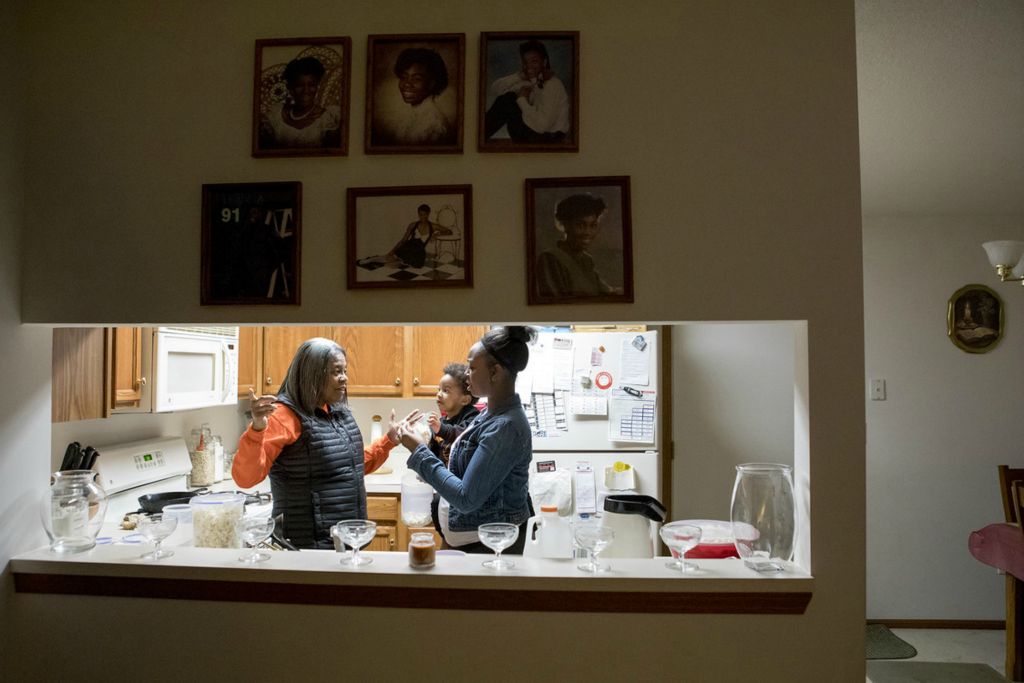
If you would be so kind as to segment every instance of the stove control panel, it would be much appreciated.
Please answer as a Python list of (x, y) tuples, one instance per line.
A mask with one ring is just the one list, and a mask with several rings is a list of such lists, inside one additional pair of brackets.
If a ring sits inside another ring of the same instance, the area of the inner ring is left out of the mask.
[(136, 470), (143, 471), (158, 469), (165, 466), (164, 456), (162, 450), (156, 450), (152, 452), (136, 454), (133, 457)]
[(177, 437), (163, 437), (129, 443), (106, 446), (100, 449), (101, 455), (97, 461), (97, 469), (100, 474), (100, 482), (108, 494), (154, 483), (166, 479), (187, 474), (191, 471), (191, 462), (184, 439)]

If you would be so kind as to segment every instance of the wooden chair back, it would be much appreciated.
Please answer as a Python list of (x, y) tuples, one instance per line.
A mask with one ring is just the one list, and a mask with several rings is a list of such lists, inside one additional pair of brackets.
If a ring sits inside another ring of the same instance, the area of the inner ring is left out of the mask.
[(1024, 484), (1024, 468), (1012, 468), (1001, 464), (998, 468), (1001, 494), (1006, 522), (1021, 524), (1021, 506), (1024, 501), (1024, 486), (1018, 495), (1017, 490), (1017, 483)]

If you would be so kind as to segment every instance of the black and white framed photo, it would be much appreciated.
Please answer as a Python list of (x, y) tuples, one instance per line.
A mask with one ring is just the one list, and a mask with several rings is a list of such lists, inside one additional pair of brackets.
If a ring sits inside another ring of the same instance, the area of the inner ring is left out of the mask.
[(525, 179), (528, 304), (601, 303), (632, 303), (634, 299), (630, 195), (629, 176), (547, 178)]
[(369, 35), (368, 49), (364, 148), (367, 154), (461, 153), (463, 149), (464, 70), (465, 34), (403, 34), (399, 35)]
[(298, 305), (300, 301), (300, 262), (301, 182), (269, 182), (265, 183), (216, 184), (202, 185), (201, 280), (201, 305), (262, 304), (285, 304)]
[(1002, 338), (1004, 329), (1004, 308), (1002, 300), (996, 292), (987, 286), (979, 284), (972, 284), (960, 288), (949, 299), (947, 305), (947, 334), (954, 345), (967, 353), (984, 353), (992, 350)]
[(351, 42), (349, 37), (326, 38), (264, 39), (256, 41), (254, 77), (252, 155), (258, 157), (348, 155)]
[(579, 147), (579, 33), (574, 31), (545, 31), (541, 32), (485, 32), (481, 34), (480, 59), (478, 150), (484, 152), (577, 152)]
[(349, 188), (347, 194), (347, 280), (349, 288), (472, 287), (472, 189), (470, 185)]

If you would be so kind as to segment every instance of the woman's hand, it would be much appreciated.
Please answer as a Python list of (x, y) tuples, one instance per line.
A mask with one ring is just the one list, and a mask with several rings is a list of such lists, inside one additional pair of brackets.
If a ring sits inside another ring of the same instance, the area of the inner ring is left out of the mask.
[(250, 410), (252, 417), (252, 429), (255, 431), (263, 431), (267, 427), (269, 415), (274, 411), (277, 398), (275, 395), (262, 395), (257, 397), (251, 387), (249, 390)]
[(437, 412), (432, 412), (428, 414), (427, 419), (428, 426), (430, 427), (432, 433), (436, 434), (439, 432), (440, 422), (440, 418)]
[(425, 446), (427, 442), (423, 434), (413, 426), (413, 422), (403, 422), (400, 429), (401, 444), (411, 452), (416, 450), (420, 446)]
[(396, 422), (396, 414), (394, 409), (392, 409), (389, 421), (389, 427), (387, 435), (392, 444), (396, 445), (401, 442), (401, 431), (404, 426), (410, 426), (421, 417), (421, 412), (418, 408), (411, 412), (400, 422)]

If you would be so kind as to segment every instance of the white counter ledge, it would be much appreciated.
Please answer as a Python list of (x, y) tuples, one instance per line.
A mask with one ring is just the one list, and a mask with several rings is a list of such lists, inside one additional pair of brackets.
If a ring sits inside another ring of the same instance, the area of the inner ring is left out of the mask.
[(573, 560), (549, 560), (511, 556), (517, 567), (498, 573), (481, 566), (487, 555), (439, 556), (433, 570), (410, 569), (406, 552), (364, 552), (374, 563), (355, 569), (340, 565), (340, 554), (330, 551), (273, 552), (271, 559), (255, 567), (243, 566), (237, 560), (242, 550), (177, 547), (173, 556), (155, 563), (138, 558), (146, 548), (135, 545), (102, 545), (82, 553), (62, 557), (43, 548), (14, 557), (10, 564), (17, 592), (277, 603), (520, 611), (769, 614), (803, 614), (813, 594), (814, 578), (795, 567), (785, 572), (758, 574), (738, 560), (697, 560), (701, 570), (682, 575), (665, 567), (668, 557), (647, 560), (607, 558), (612, 570), (597, 576), (579, 572)]

